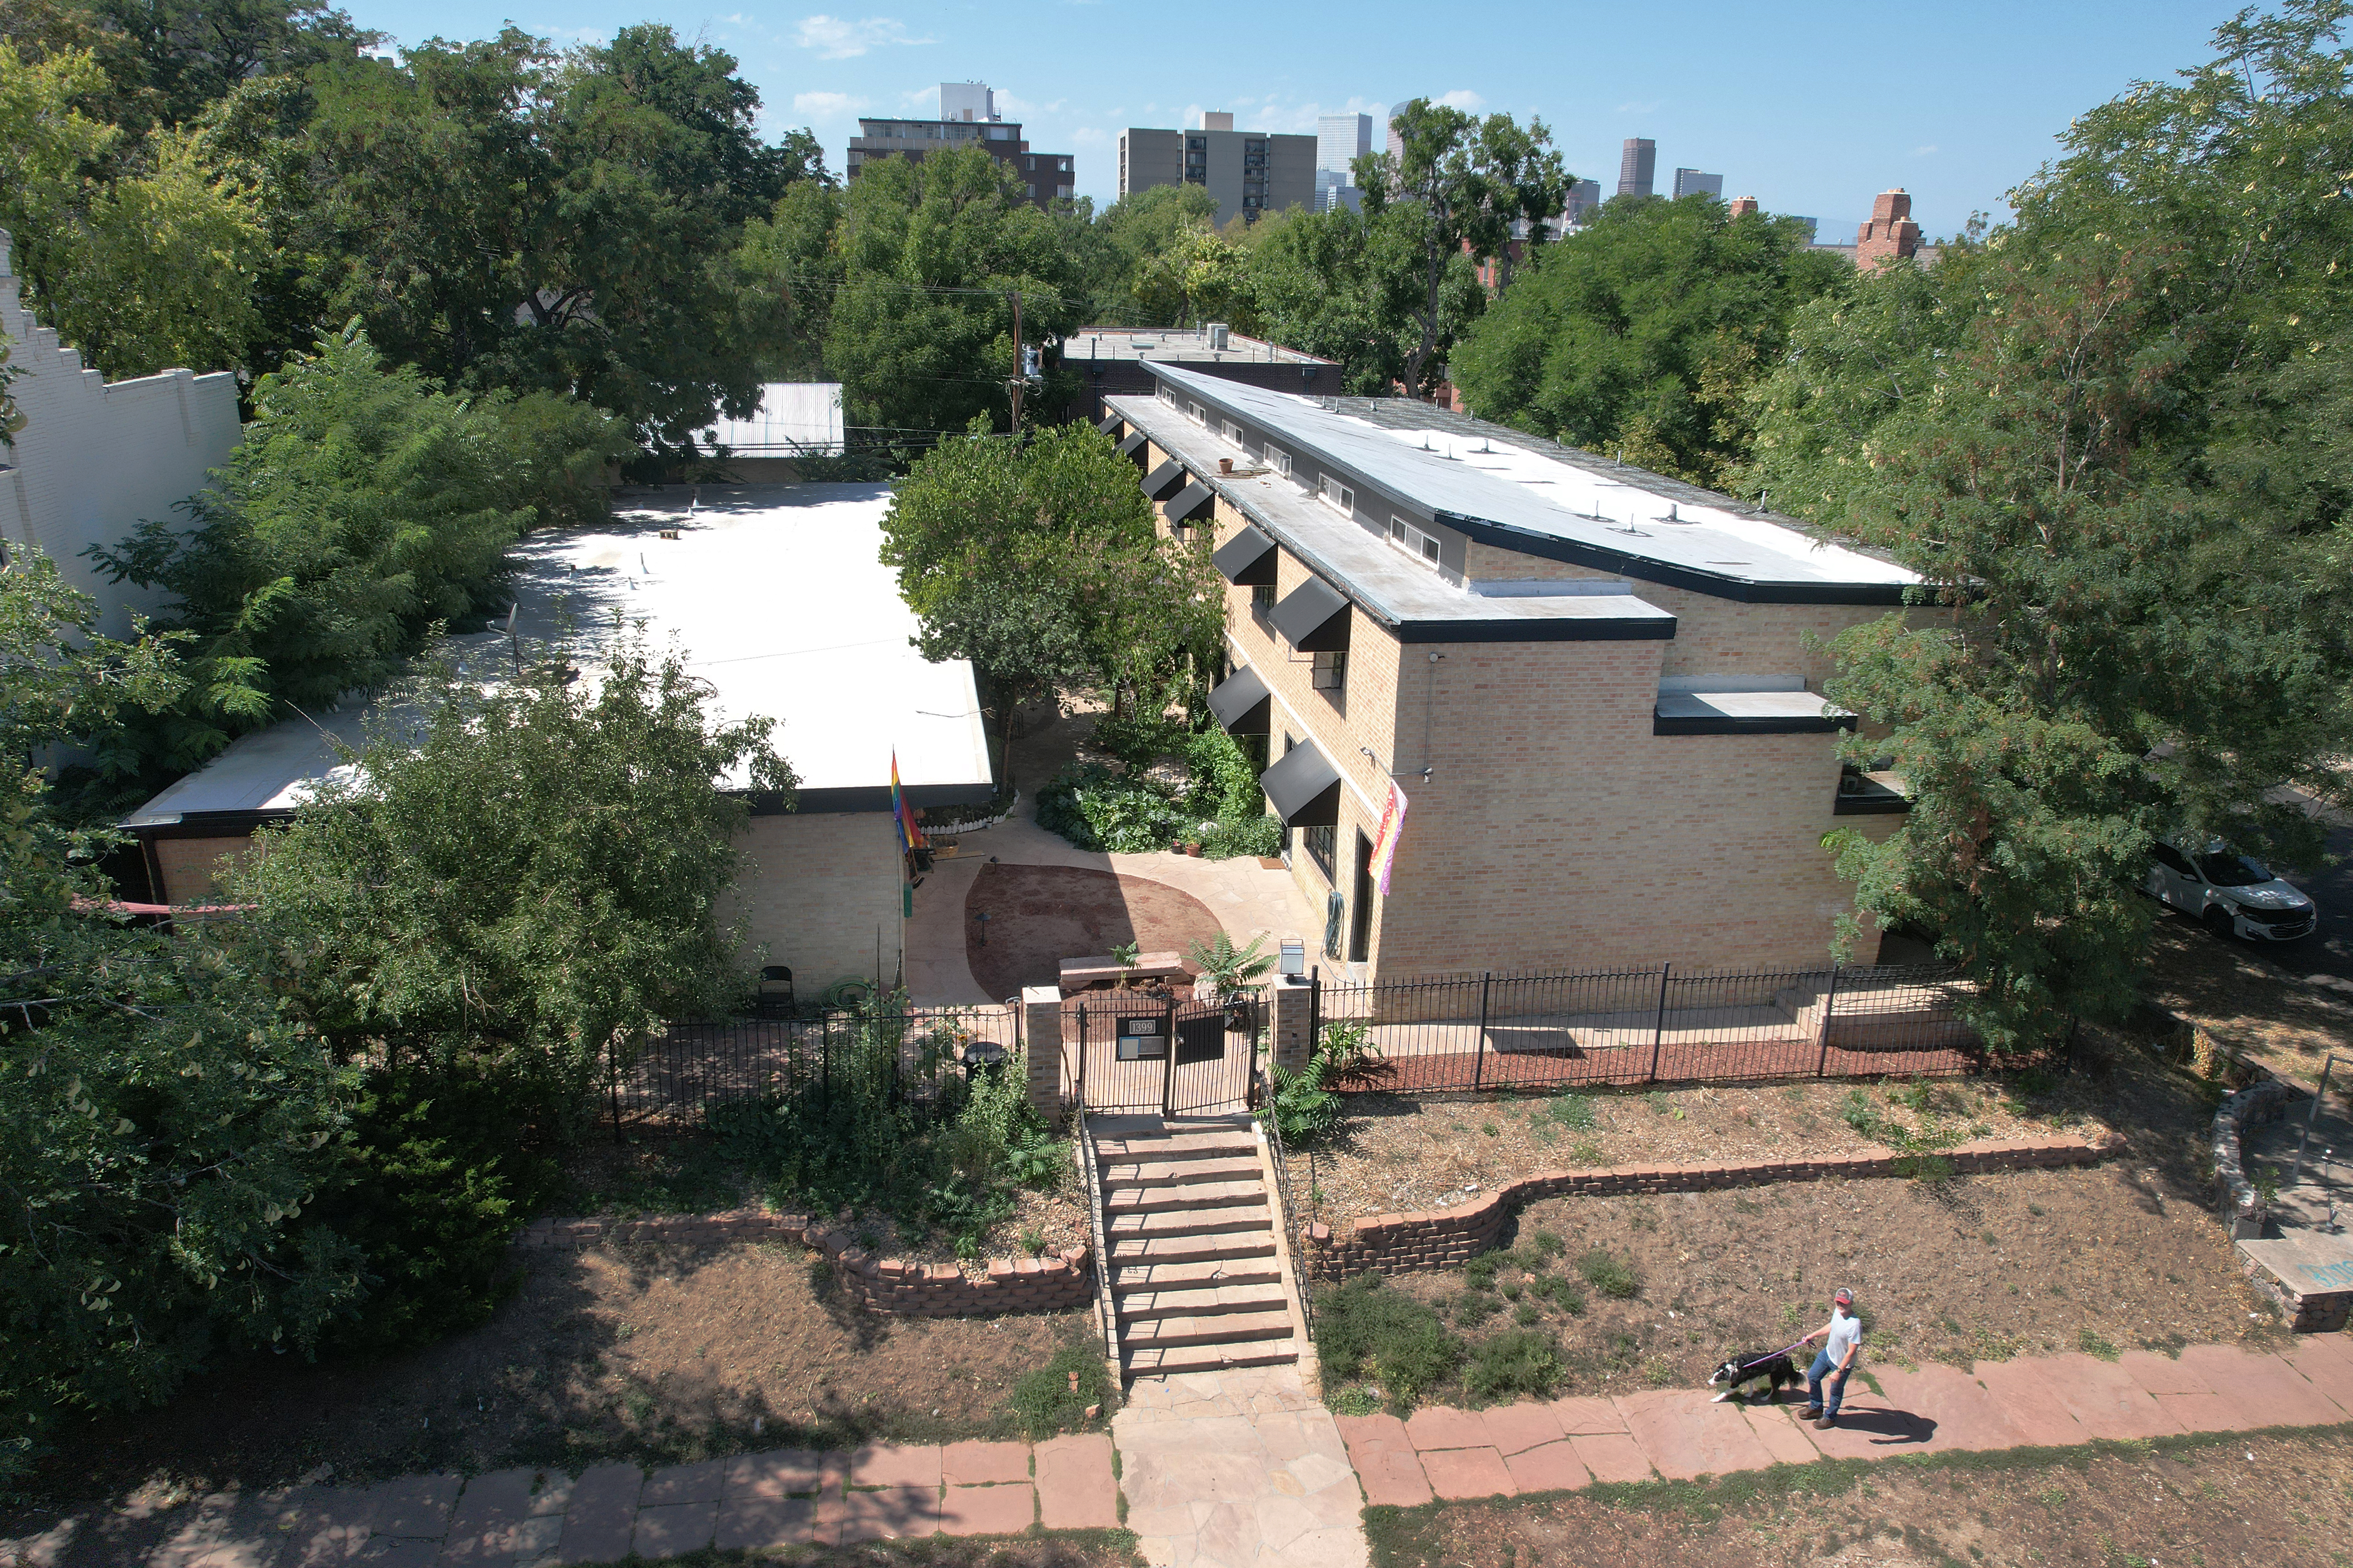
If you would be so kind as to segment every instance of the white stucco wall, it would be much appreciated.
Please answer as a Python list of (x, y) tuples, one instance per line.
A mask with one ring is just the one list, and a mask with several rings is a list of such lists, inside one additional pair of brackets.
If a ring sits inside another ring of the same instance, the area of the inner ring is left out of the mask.
[(100, 630), (118, 637), (128, 632), (130, 610), (153, 611), (163, 595), (128, 584), (111, 584), (81, 552), (91, 543), (116, 544), (142, 520), (188, 521), (174, 506), (205, 487), (207, 473), (226, 461), (240, 436), (237, 385), (230, 372), (200, 374), (183, 369), (111, 384), (21, 306), (19, 282), (9, 267), (10, 237), (0, 230), (0, 333), (10, 350), (11, 395), (26, 419), (12, 447), (0, 447), (0, 538), (14, 556), (29, 545), (53, 557), (66, 581), (95, 596), (102, 609)]

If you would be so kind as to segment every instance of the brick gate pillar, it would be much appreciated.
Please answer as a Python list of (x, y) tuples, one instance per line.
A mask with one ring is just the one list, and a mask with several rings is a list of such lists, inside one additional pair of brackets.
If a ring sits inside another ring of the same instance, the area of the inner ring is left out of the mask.
[(1022, 1035), (1027, 1066), (1027, 1099), (1033, 1110), (1050, 1122), (1059, 1126), (1063, 1120), (1065, 1071), (1061, 1016), (1061, 994), (1056, 986), (1024, 987), (1019, 999)]
[(1314, 992), (1305, 980), (1293, 977), (1280, 980), (1269, 990), (1272, 1005), (1271, 1052), (1273, 1064), (1291, 1073), (1303, 1070), (1310, 1058)]

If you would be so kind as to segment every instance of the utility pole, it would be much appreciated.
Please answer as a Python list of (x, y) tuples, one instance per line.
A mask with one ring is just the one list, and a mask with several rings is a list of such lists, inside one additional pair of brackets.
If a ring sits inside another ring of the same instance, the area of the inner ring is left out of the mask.
[(1013, 310), (1015, 362), (1013, 377), (1010, 385), (1011, 434), (1018, 436), (1020, 430), (1022, 396), (1025, 388), (1021, 307), (1020, 291), (1016, 289), (1009, 291)]

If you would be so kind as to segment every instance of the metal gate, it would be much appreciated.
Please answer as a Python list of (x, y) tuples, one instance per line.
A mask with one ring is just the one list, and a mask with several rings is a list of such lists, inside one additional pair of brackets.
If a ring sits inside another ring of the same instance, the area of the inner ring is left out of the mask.
[(1080, 1046), (1079, 1095), (1090, 1111), (1143, 1114), (1195, 1115), (1246, 1109), (1262, 1008), (1255, 992), (1225, 1004), (1112, 993), (1083, 995), (1075, 1008)]

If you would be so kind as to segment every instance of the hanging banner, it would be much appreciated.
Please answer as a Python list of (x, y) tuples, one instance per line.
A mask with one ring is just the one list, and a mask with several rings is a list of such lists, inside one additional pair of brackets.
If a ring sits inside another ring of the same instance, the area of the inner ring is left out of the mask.
[(1409, 803), (1406, 795), (1396, 782), (1392, 779), (1374, 846), (1373, 863), (1377, 885), (1381, 895), (1386, 898), (1389, 891), (1391, 871)]

